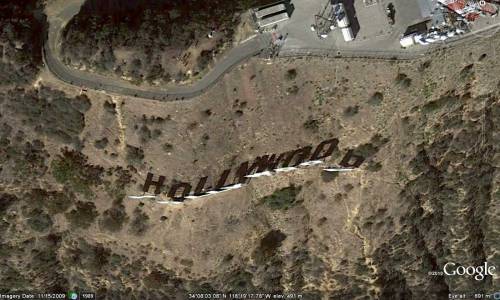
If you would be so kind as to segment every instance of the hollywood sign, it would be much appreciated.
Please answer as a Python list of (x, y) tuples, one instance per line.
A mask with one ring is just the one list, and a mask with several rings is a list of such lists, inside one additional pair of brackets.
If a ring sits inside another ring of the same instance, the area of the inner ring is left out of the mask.
[[(298, 149), (285, 152), (278, 155), (274, 154), (257, 157), (251, 164), (247, 161), (240, 164), (237, 168), (224, 170), (213, 187), (209, 186), (205, 187), (208, 180), (208, 175), (199, 179), (193, 191), (193, 187), (190, 183), (184, 182), (177, 182), (170, 187), (167, 196), (174, 201), (181, 202), (187, 198), (187, 200), (238, 188), (247, 183), (254, 177), (269, 176), (275, 173), (290, 171), (295, 169), (300, 166), (305, 167), (323, 163), (324, 159), (332, 155), (339, 142), (336, 138), (323, 141), (317, 145), (313, 152), (313, 146), (306, 146)], [(342, 168), (325, 169), (325, 171), (341, 171), (350, 170), (358, 167), (363, 163), (364, 157), (354, 154), (354, 150), (349, 150), (343, 157), (339, 164)], [(165, 176), (160, 175), (157, 180), (153, 180), (154, 174), (149, 172), (143, 187), (143, 192), (148, 193), (151, 187), (155, 186), (154, 193), (156, 195), (160, 194), (162, 189), (165, 185)], [(231, 173), (233, 173), (232, 180), (230, 178)]]

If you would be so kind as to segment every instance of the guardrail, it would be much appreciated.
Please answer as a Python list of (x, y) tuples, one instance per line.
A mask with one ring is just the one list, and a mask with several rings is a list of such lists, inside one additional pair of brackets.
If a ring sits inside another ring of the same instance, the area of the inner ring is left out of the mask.
[(408, 60), (423, 57), (428, 54), (428, 51), (422, 53), (397, 51), (385, 51), (363, 50), (345, 50), (314, 48), (288, 48), (280, 51), (279, 56), (284, 58), (289, 57), (306, 56), (332, 58), (363, 58), (393, 60)]

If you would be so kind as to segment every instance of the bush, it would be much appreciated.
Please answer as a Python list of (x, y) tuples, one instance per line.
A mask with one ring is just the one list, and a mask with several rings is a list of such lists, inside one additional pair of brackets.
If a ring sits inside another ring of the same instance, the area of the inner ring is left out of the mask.
[(63, 92), (44, 87), (42, 87), (38, 90), (33, 89), (22, 93), (16, 90), (9, 91), (8, 97), (10, 100), (7, 106), (11, 109), (13, 113), (18, 114), (20, 119), (28, 125), (33, 127), (36, 132), (53, 137), (64, 143), (79, 145), (79, 135), (83, 130), (85, 126), (85, 113), (90, 107), (90, 100), (85, 96), (79, 96), (75, 98), (68, 98)]
[(116, 104), (112, 102), (106, 101), (103, 104), (104, 110), (108, 112), (108, 113), (115, 114), (116, 112)]
[(422, 111), (426, 114), (428, 114), (434, 112), (447, 106), (450, 106), (459, 102), (460, 99), (459, 96), (453, 95), (444, 95), (439, 98), (435, 100), (425, 103), (422, 107)]
[(0, 139), (0, 160), (0, 171), (8, 168), (13, 175), (13, 177), (17, 177), (23, 181), (24, 181), (28, 178), (43, 176), (46, 172), (48, 168), (46, 165), (46, 161), (49, 157), (48, 152), (44, 149), (44, 145), (40, 140), (35, 140), (32, 142), (24, 142), (24, 135), (19, 133), (11, 141), (8, 138)]
[(461, 80), (468, 81), (472, 79), (474, 75), (474, 68), (473, 70), (474, 64), (470, 64), (466, 66), (465, 66), (460, 72), (459, 76)]
[(157, 64), (151, 67), (147, 73), (146, 78), (147, 81), (150, 82), (160, 79), (164, 76), (164, 70), (162, 66), (163, 65)]
[(129, 145), (127, 145), (126, 148), (127, 153), (126, 156), (127, 161), (132, 164), (140, 164), (144, 158), (144, 153), (142, 149)]
[(199, 57), (197, 59), (197, 63), (199, 70), (203, 70), (208, 66), (212, 59), (212, 55), (213, 51), (211, 50), (202, 50), (200, 53)]
[(292, 86), (287, 88), (286, 92), (287, 90), (287, 94), (288, 93), (292, 95), (296, 95), (298, 93), (299, 89), (300, 88), (296, 85), (294, 85)]
[(138, 134), (142, 143), (146, 143), (152, 140), (156, 139), (162, 135), (162, 133), (161, 129), (156, 128), (152, 130), (149, 128), (148, 124), (152, 125), (157, 124), (155, 123), (161, 124), (165, 121), (163, 118), (159, 118), (151, 117), (151, 119), (147, 119), (144, 115), (141, 124), (140, 128), (138, 124), (133, 127), (137, 130), (138, 130)]
[(148, 126), (146, 125), (142, 125), (139, 130), (139, 134), (141, 142), (144, 143), (148, 142), (152, 137), (152, 133)]
[(94, 203), (90, 202), (85, 202), (79, 201), (76, 203), (76, 207), (69, 212), (65, 214), (68, 221), (73, 228), (79, 228), (84, 229), (89, 227), (94, 221), (98, 214)]
[(411, 80), (406, 74), (402, 73), (398, 73), (395, 80), (396, 84), (402, 87), (406, 88), (410, 87), (411, 83)]
[(282, 241), (286, 239), (286, 235), (284, 234), (279, 230), (272, 230), (266, 234), (260, 241), (259, 250), (263, 256), (270, 256), (274, 255), (277, 249), (281, 246), (282, 242)]
[(134, 210), (134, 218), (132, 221), (130, 225), (130, 232), (135, 235), (142, 235), (145, 233), (149, 226), (149, 216), (138, 207)]
[(296, 187), (292, 185), (292, 186), (281, 189), (276, 191), (272, 194), (268, 196), (262, 198), (260, 202), (266, 204), (272, 209), (277, 210), (277, 209), (282, 210), (286, 210), (294, 206), (297, 202), (297, 197), (302, 187)]
[(321, 174), (321, 175), (323, 182), (330, 182), (334, 180), (334, 179), (338, 177), (339, 173), (340, 172), (331, 172), (323, 171)]
[(389, 140), (388, 138), (385, 138), (378, 134), (374, 134), (368, 143), (363, 144), (359, 145), (355, 150), (354, 148), (354, 153), (355, 155), (359, 155), (366, 159), (368, 159), (372, 157), (376, 154), (377, 154), (381, 147), (390, 141)]
[(173, 147), (173, 145), (169, 143), (164, 143), (162, 147), (164, 151), (168, 152), (172, 151)]
[(367, 166), (366, 169), (372, 172), (376, 172), (382, 169), (382, 164), (379, 162), (370, 161)]
[(319, 126), (320, 124), (319, 120), (313, 119), (310, 116), (309, 119), (303, 124), (304, 128), (310, 130), (314, 132), (317, 132), (319, 130)]
[(383, 99), (384, 98), (382, 93), (380, 92), (375, 92), (370, 98), (368, 101), (369, 104), (372, 105), (380, 105), (382, 103)]
[[(0, 81), (0, 85), (14, 85), (27, 83), (35, 79), (42, 63), (42, 59), (43, 29), (46, 24), (46, 18), (36, 18), (37, 11), (40, 7), (41, 3), (36, 0), (25, 0), (21, 1), (1, 1), (0, 4), (0, 36), (0, 50), (3, 55), (0, 61), (0, 71), (3, 75)], [(23, 46), (19, 48), (15, 46), (18, 43)]]
[(123, 204), (119, 201), (114, 201), (112, 207), (104, 211), (100, 223), (101, 228), (112, 232), (116, 232), (122, 229), (124, 223), (128, 221), (128, 217)]
[(45, 208), (52, 215), (65, 212), (72, 205), (74, 196), (71, 192), (66, 189), (62, 192), (56, 191), (49, 191), (37, 188), (30, 190), (26, 197), (29, 199), (29, 204), (34, 207)]
[(294, 80), (296, 78), (297, 74), (297, 73), (296, 69), (289, 69), (285, 74), (285, 79), (286, 79), (290, 81)]
[(0, 193), (0, 214), (3, 215), (14, 203), (18, 201), (18, 199), (15, 195), (4, 193)]
[(27, 223), (32, 230), (40, 232), (43, 232), (50, 228), (53, 224), (52, 220), (48, 214), (42, 210), (37, 208), (28, 213)]
[(253, 276), (252, 273), (246, 271), (242, 269), (238, 269), (226, 275), (228, 279), (223, 281), (225, 286), (224, 287), (225, 290), (243, 292), (247, 291), (251, 292), (256, 290), (256, 288), (253, 284), (252, 280)]
[(431, 66), (431, 61), (429, 60), (424, 62), (419, 66), (419, 71), (422, 72), (427, 69)]
[(64, 149), (62, 156), (58, 156), (54, 161), (53, 159), (51, 166), (52, 170), (52, 174), (57, 181), (69, 187), (76, 192), (82, 194), (88, 198), (93, 195), (91, 188), (91, 186), (95, 186), (101, 184), (101, 177), (103, 172), (103, 168), (87, 164), (87, 158), (80, 152), (72, 150)]
[(98, 149), (102, 149), (106, 148), (109, 142), (107, 138), (105, 137), (99, 140), (97, 140), (94, 142), (94, 146)]
[(359, 106), (355, 105), (357, 106), (351, 106), (347, 107), (344, 111), (344, 115), (348, 117), (356, 115), (359, 111)]

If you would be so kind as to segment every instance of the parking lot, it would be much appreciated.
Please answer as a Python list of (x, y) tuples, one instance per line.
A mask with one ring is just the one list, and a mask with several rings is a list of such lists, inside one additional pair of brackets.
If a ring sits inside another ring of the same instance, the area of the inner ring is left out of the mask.
[[(316, 32), (311, 30), (311, 25), (315, 23), (315, 15), (322, 11), (329, 0), (291, 0), (294, 8), (289, 20), (279, 23), (277, 31), (287, 37), (285, 42), (281, 49), (281, 53), (310, 52), (322, 52), (329, 51), (327, 53), (341, 56), (358, 55), (376, 56), (380, 54), (384, 57), (403, 56), (421, 52), (431, 46), (416, 45), (406, 49), (401, 48), (399, 41), (409, 26), (414, 25), (430, 18), (430, 12), (436, 7), (435, 3), (428, 3), (418, 0), (342, 0), (346, 8), (355, 38), (352, 42), (345, 42), (340, 29), (334, 29), (324, 38), (320, 38)], [(476, 21), (471, 27), (473, 31), (469, 35), (489, 34), (496, 29), (500, 29), (500, 18), (494, 18), (486, 16)], [(391, 25), (386, 13), (386, 8), (391, 2), (394, 7), (395, 13), (394, 24)], [(430, 45), (434, 47), (462, 38), (459, 36), (447, 40)]]
[[(284, 22), (279, 25), (279, 31), (289, 35), (283, 49), (306, 48), (320, 49), (345, 50), (371, 50), (375, 51), (396, 50), (400, 50), (399, 39), (400, 35), (404, 32), (407, 26), (417, 21), (419, 17), (420, 12), (417, 1), (397, 0), (388, 1), (386, 0), (367, 0), (366, 3), (362, 0), (346, 1), (345, 2), (352, 28), (355, 35), (355, 40), (350, 42), (345, 42), (339, 29), (336, 29), (329, 33), (327, 38), (321, 39), (317, 36), (316, 32), (311, 31), (311, 25), (314, 24), (314, 15), (321, 11), (328, 1), (322, 0), (299, 1), (297, 0), (292, 2), (295, 8), (290, 20)], [(394, 25), (390, 25), (385, 10), (387, 6), (392, 1), (396, 9), (396, 21)]]

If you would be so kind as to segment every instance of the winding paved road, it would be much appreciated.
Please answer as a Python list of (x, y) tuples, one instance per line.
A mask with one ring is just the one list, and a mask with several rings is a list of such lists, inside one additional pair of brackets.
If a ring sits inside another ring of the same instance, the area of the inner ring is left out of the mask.
[(64, 82), (83, 88), (89, 88), (123, 95), (163, 101), (169, 101), (185, 99), (195, 97), (201, 94), (213, 85), (226, 72), (246, 59), (259, 53), (268, 46), (271, 40), (270, 35), (259, 35), (252, 39), (230, 50), (215, 64), (214, 68), (201, 79), (191, 85), (181, 86), (169, 88), (168, 90), (160, 88), (151, 88), (145, 89), (131, 84), (123, 80), (107, 77), (100, 75), (74, 69), (67, 66), (59, 59), (59, 45), (61, 42), (61, 34), (64, 27), (70, 19), (79, 12), (81, 6), (84, 1), (68, 1), (63, 9), (55, 16), (49, 19), (48, 35), (43, 50), (45, 64), (51, 73)]
[[(64, 8), (56, 15), (49, 19), (48, 36), (43, 48), (45, 64), (51, 73), (64, 82), (83, 88), (89, 88), (117, 94), (163, 101), (182, 100), (198, 96), (215, 84), (226, 72), (246, 59), (257, 54), (270, 45), (271, 38), (269, 34), (260, 35), (230, 50), (215, 64), (214, 68), (201, 79), (191, 85), (172, 87), (167, 89), (157, 88), (142, 88), (131, 84), (123, 80), (108, 77), (74, 69), (67, 66), (59, 60), (59, 52), (61, 40), (60, 36), (64, 27), (79, 11), (84, 0), (73, 0), (64, 3)], [(283, 57), (310, 56), (333, 57), (355, 57), (389, 59), (411, 59), (420, 58), (438, 50), (451, 47), (482, 38), (478, 33), (485, 33), (494, 29), (498, 30), (499, 24), (493, 24), (474, 33), (467, 34), (446, 43), (433, 45), (425, 48), (412, 50), (378, 51), (361, 50), (339, 51), (335, 49), (324, 49), (306, 48), (286, 49), (279, 54)]]

